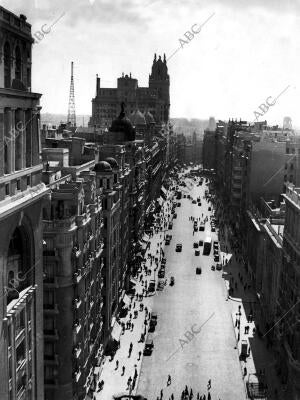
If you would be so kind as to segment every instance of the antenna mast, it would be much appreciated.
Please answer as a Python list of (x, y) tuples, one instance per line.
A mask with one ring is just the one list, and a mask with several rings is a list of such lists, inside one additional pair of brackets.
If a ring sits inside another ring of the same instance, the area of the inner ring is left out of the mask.
[(76, 127), (76, 122), (75, 103), (74, 87), (73, 70), (73, 60), (71, 63), (71, 77), (70, 88), (69, 99), (68, 112), (68, 116), (67, 120), (68, 124), (70, 124), (71, 127)]

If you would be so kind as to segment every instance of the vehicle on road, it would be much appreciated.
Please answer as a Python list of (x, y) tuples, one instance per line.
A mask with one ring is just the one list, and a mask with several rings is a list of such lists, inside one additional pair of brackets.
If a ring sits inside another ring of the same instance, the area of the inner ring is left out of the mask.
[(203, 240), (199, 240), (199, 246), (203, 246)]
[(205, 231), (205, 224), (200, 224), (199, 231)]
[(215, 262), (219, 262), (220, 260), (219, 254), (215, 255), (214, 256), (214, 260)]
[(202, 271), (201, 267), (197, 267), (196, 270), (196, 274), (201, 274), (202, 272)]
[(170, 239), (168, 238), (165, 239), (165, 244), (168, 245), (170, 245)]
[(216, 269), (220, 271), (221, 269), (222, 271), (222, 266), (219, 262), (216, 266)]
[(153, 312), (152, 311), (150, 320), (152, 321), (152, 320), (156, 322), (157, 324), (158, 317), (157, 312)]
[(168, 229), (172, 229), (173, 228), (173, 224), (171, 221), (168, 226)]
[(200, 250), (195, 250), (195, 256), (200, 256)]
[(182, 250), (182, 244), (180, 243), (176, 245), (176, 252), (181, 252)]
[(194, 248), (198, 248), (199, 245), (198, 242), (194, 242), (193, 246)]
[(211, 207), (208, 207), (208, 211), (211, 211)]
[(151, 280), (148, 287), (148, 291), (151, 292), (155, 292), (155, 281), (153, 280)]
[(174, 276), (171, 276), (170, 281), (170, 286), (173, 286), (175, 284), (175, 280)]
[(215, 271), (215, 266), (213, 264), (211, 267), (212, 272), (213, 271)]
[(177, 204), (177, 207), (180, 207), (181, 205), (181, 203), (179, 201)]
[(192, 204), (196, 204), (197, 202), (198, 201), (194, 200), (193, 199)]
[(177, 213), (174, 213), (173, 218), (174, 219), (178, 218), (177, 217)]
[(162, 258), (161, 263), (161, 265), (165, 265), (166, 263), (166, 258)]
[(209, 255), (211, 251), (212, 240), (210, 236), (207, 236), (205, 239), (203, 249), (203, 255)]
[(152, 335), (148, 335), (148, 337), (146, 341), (143, 354), (146, 355), (151, 355), (154, 347), (153, 338), (152, 340)]
[(160, 268), (160, 270), (158, 272), (158, 278), (164, 278), (165, 276), (165, 269)]
[(215, 227), (212, 227), (211, 230), (213, 232), (215, 232)]
[(218, 245), (218, 241), (214, 241), (213, 244), (214, 248), (218, 248), (219, 244)]

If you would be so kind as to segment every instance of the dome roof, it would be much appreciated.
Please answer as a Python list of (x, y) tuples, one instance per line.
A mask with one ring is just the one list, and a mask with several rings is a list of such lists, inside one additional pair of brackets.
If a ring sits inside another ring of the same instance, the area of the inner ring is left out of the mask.
[(106, 161), (101, 161), (99, 162), (95, 165), (94, 170), (96, 172), (111, 172), (112, 170), (112, 168), (110, 164)]
[(135, 140), (135, 130), (130, 120), (126, 117), (124, 109), (125, 105), (122, 101), (121, 106), (121, 111), (119, 117), (118, 117), (114, 120), (113, 121), (111, 126), (109, 130), (111, 132), (123, 132), (125, 135), (125, 140), (127, 141), (131, 141)]
[(155, 123), (155, 121), (153, 115), (147, 110), (144, 115), (145, 119), (147, 124)]
[(135, 126), (142, 125), (146, 125), (146, 121), (144, 116), (141, 112), (141, 111), (137, 109), (130, 115), (130, 119), (133, 125)]
[(114, 158), (110, 157), (109, 157), (104, 160), (108, 163), (109, 163), (112, 169), (119, 169), (119, 166), (117, 162)]

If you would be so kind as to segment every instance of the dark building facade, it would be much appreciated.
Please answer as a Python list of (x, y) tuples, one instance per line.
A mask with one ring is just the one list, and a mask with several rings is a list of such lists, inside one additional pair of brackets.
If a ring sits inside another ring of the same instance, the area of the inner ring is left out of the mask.
[(0, 52), (1, 56), (0, 69), (0, 239), (0, 269), (1, 273), (0, 288), (0, 400), (21, 399), (44, 399), (43, 336), (43, 282), (42, 259), (42, 210), (43, 198), (48, 191), (41, 180), (43, 166), (40, 157), (40, 135), (39, 131), (40, 109), (39, 103), (41, 95), (31, 91), (31, 52), (33, 40), (31, 33), (31, 26), (24, 15), (16, 16), (0, 6)]

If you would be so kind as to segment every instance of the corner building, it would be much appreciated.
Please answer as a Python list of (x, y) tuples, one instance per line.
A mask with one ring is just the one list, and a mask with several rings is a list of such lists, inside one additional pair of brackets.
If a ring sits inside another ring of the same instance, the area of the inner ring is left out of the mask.
[(42, 164), (40, 158), (39, 114), (40, 110), (39, 102), (41, 95), (31, 92), (31, 51), (33, 40), (31, 33), (31, 26), (24, 15), (17, 16), (0, 6), (0, 212), (0, 342), (0, 400), (25, 400), (44, 400), (43, 351), (43, 280), (42, 257), (42, 202), (47, 190), (45, 185), (41, 183)]

